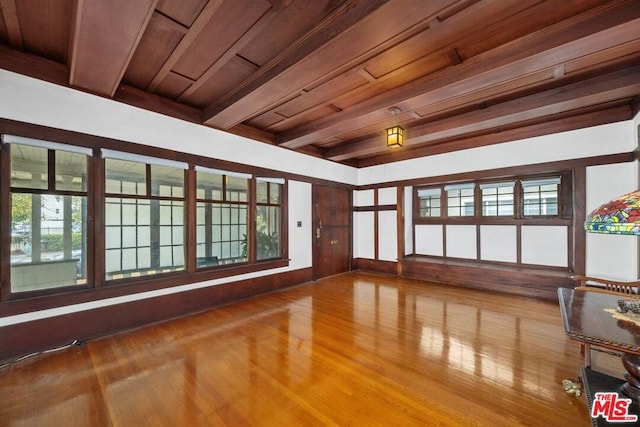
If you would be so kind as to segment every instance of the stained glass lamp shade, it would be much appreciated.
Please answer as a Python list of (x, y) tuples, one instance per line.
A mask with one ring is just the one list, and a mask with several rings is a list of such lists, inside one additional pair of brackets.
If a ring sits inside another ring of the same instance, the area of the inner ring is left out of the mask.
[(624, 195), (604, 204), (597, 208), (587, 216), (585, 223), (585, 230), (589, 232), (612, 234), (640, 235), (640, 190)]

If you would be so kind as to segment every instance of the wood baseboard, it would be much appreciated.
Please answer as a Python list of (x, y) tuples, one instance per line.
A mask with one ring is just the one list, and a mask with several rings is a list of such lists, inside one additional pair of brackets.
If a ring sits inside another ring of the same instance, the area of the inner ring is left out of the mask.
[(352, 270), (359, 270), (375, 272), (396, 275), (397, 273), (397, 262), (385, 261), (369, 259), (361, 258), (354, 258), (352, 264)]
[(26, 354), (37, 352), (67, 344), (77, 340), (84, 341), (190, 314), (257, 295), (307, 282), (312, 280), (312, 268), (306, 268), (288, 272), (239, 281), (168, 295), (72, 313), (64, 315), (21, 323), (0, 328), (0, 360), (8, 360)]
[(553, 301), (557, 301), (557, 288), (562, 287), (574, 287), (570, 272), (562, 272), (557, 270), (536, 268), (522, 268), (472, 263), (454, 262), (450, 263), (442, 262), (431, 262), (427, 260), (410, 258), (401, 261), (402, 265), (403, 277), (411, 278), (492, 291), (531, 297)]

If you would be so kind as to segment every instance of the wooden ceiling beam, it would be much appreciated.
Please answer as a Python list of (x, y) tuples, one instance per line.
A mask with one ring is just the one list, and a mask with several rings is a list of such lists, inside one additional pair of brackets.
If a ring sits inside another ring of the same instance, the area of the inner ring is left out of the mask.
[[(253, 113), (262, 109), (281, 97), (272, 90), (266, 92), (272, 92), (268, 97), (257, 92), (275, 79), (282, 77), (283, 73), (325, 45), (347, 29), (357, 24), (367, 16), (388, 2), (390, 0), (346, 0), (344, 4), (338, 7), (309, 34), (281, 55), (266, 64), (246, 82), (244, 86), (222, 101), (204, 110), (205, 124), (223, 129), (227, 129), (247, 119), (247, 105), (251, 105), (250, 109)], [(258, 98), (262, 106), (255, 107)]]
[(70, 67), (69, 84), (103, 96), (113, 97), (155, 9), (158, 0), (114, 0), (107, 2), (100, 0), (77, 0), (70, 42)]
[(24, 44), (16, 7), (15, 0), (0, 0), (0, 8), (2, 11), (2, 15), (4, 19), (5, 25), (8, 35), (10, 46), (17, 50), (24, 51)]
[[(68, 80), (68, 70), (65, 65), (31, 54), (19, 52), (0, 45), (0, 69), (6, 70), (62, 86), (70, 87)], [(113, 98), (118, 101), (144, 109), (195, 123), (201, 123), (201, 110), (184, 105), (159, 96), (148, 93), (125, 84), (121, 84)]]
[(497, 144), (512, 141), (579, 129), (622, 121), (629, 120), (633, 117), (630, 107), (626, 104), (591, 112), (591, 111), (571, 116), (513, 128), (501, 130), (476, 136), (448, 140), (422, 147), (418, 147), (407, 150), (386, 150), (386, 153), (363, 158), (357, 160), (356, 167), (367, 167), (415, 158), (441, 154), (473, 148)]
[[(616, 15), (624, 23), (558, 45), (557, 39), (567, 39), (566, 31), (575, 32), (575, 28), (596, 19), (590, 15), (588, 20), (573, 18), (571, 27), (566, 23), (522, 38), (472, 58), (456, 66), (413, 81), (395, 88), (328, 117), (280, 134), (278, 139), (282, 146), (295, 149), (332, 135), (361, 128), (366, 123), (375, 123), (384, 118), (389, 107), (398, 106), (404, 111), (411, 111), (458, 97), (463, 94), (468, 97), (475, 92), (483, 96), (476, 101), (484, 101), (488, 90), (518, 78), (539, 73), (540, 77), (539, 85), (547, 82), (547, 69), (553, 76), (557, 67), (573, 60), (578, 60), (592, 55), (592, 61), (599, 60), (596, 55), (615, 51), (616, 46), (627, 44), (629, 48), (635, 49), (635, 54), (640, 56), (640, 10), (636, 9), (634, 14), (626, 9), (615, 10)], [(524, 56), (520, 52), (538, 48), (537, 52)], [(529, 81), (527, 87), (535, 86), (536, 82)]]
[[(566, 112), (631, 97), (640, 92), (640, 65), (617, 72), (594, 78), (560, 88), (547, 91), (467, 113), (414, 127), (406, 130), (405, 147), (417, 146), (452, 138), (461, 138), (472, 133), (487, 132), (496, 129), (512, 127), (518, 124), (553, 116)], [(341, 145), (327, 151), (326, 158), (336, 161), (341, 161), (352, 158), (377, 154), (386, 150), (384, 143), (380, 138), (374, 137), (350, 144)]]
[(63, 86), (68, 86), (68, 70), (65, 65), (31, 54), (17, 51), (4, 46), (0, 45), (0, 68), (6, 70)]
[(283, 4), (279, 3), (275, 6), (271, 6), (249, 30), (245, 33), (221, 56), (177, 99), (180, 101), (187, 101), (190, 96), (201, 88), (206, 83), (239, 52), (269, 25), (271, 21), (281, 9)]
[(164, 64), (147, 87), (148, 91), (152, 92), (156, 91), (162, 82), (167, 76), (182, 56), (195, 41), (209, 23), (213, 16), (222, 4), (224, 0), (210, 0), (185, 34)]

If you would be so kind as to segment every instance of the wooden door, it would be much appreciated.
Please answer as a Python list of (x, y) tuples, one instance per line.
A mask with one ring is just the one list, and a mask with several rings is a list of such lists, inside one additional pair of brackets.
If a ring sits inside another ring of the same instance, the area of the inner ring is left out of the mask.
[(313, 255), (314, 277), (316, 279), (342, 273), (350, 270), (351, 264), (351, 190), (313, 185), (314, 225), (314, 248)]

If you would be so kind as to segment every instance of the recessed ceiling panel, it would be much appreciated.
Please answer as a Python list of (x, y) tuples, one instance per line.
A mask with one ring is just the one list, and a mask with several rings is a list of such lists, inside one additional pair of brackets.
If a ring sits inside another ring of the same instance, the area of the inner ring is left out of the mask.
[(172, 70), (194, 80), (198, 79), (258, 21), (271, 6), (263, 0), (236, 0), (224, 2), (216, 12), (209, 23), (198, 36), (182, 56)]

